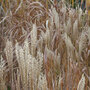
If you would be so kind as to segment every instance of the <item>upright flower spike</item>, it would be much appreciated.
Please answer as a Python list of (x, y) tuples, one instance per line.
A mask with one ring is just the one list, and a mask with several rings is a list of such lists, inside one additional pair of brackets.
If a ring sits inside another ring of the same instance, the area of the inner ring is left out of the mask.
[(51, 9), (52, 9), (52, 13), (54, 20), (55, 25), (58, 30), (59, 28), (59, 24), (60, 24), (59, 20), (59, 16), (58, 12), (57, 12), (55, 7), (52, 6)]
[(84, 89), (85, 87), (85, 77), (83, 73), (81, 79), (78, 84), (77, 90), (86, 90)]
[(73, 25), (73, 39), (76, 40), (77, 40), (78, 36), (78, 20), (76, 20)]
[(5, 84), (6, 82), (4, 78), (4, 72), (6, 68), (5, 63), (5, 62), (2, 57), (1, 55), (0, 64), (0, 90), (8, 90), (5, 88), (7, 88)]
[(84, 50), (87, 44), (87, 41), (86, 32), (82, 32), (80, 37), (79, 46), (79, 54), (81, 57), (81, 54), (83, 50), (83, 48)]
[(35, 55), (36, 48), (37, 42), (37, 29), (36, 24), (33, 24), (33, 27), (31, 33), (31, 53), (34, 57)]
[(7, 40), (5, 50), (6, 57), (8, 64), (9, 68), (13, 63), (13, 46), (11, 41)]

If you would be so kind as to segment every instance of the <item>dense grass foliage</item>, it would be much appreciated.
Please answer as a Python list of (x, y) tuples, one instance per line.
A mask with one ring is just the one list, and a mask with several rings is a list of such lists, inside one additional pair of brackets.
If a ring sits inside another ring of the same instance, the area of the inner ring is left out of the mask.
[(10, 8), (6, 10), (6, 12), (5, 13), (3, 9), (2, 11), (3, 13), (0, 17), (0, 90), (90, 90), (90, 18), (88, 10), (83, 11), (77, 4), (77, 8), (72, 8), (71, 5), (67, 2), (63, 0), (59, 1), (55, 0), (21, 0), (18, 4), (18, 6), (16, 0), (12, 0)]

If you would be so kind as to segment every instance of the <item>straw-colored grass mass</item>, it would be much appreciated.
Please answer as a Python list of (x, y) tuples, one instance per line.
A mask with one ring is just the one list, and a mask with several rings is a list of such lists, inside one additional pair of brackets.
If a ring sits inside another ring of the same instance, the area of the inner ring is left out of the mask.
[(77, 4), (74, 5), (74, 0), (72, 0), (72, 7), (69, 1), (62, 0), (20, 0), (22, 1), (17, 0), (15, 1), (13, 0), (8, 2), (10, 6), (8, 6), (6, 10), (3, 9), (5, 8), (0, 6), (0, 10), (2, 11), (0, 14), (0, 90), (90, 90), (90, 16), (88, 11), (87, 8), (84, 10)]

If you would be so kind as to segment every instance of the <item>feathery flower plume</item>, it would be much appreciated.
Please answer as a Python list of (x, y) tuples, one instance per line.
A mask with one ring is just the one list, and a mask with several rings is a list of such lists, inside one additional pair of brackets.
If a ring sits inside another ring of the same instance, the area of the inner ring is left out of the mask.
[(8, 64), (9, 68), (13, 63), (13, 46), (11, 41), (7, 40), (5, 50), (6, 57)]
[(79, 45), (79, 53), (80, 57), (83, 50), (86, 46), (87, 45), (87, 41), (86, 32), (82, 31), (80, 38)]
[(37, 40), (37, 29), (36, 24), (33, 24), (33, 27), (31, 33), (31, 53), (34, 57), (35, 55), (36, 51), (35, 53), (36, 50)]
[(81, 79), (78, 84), (77, 90), (84, 90), (85, 86), (85, 77), (83, 73)]
[(55, 24), (56, 28), (59, 29), (59, 23), (60, 25), (59, 21), (59, 17), (58, 13), (54, 7), (52, 6), (51, 8), (53, 17)]
[(5, 62), (2, 57), (1, 55), (0, 64), (0, 90), (6, 90), (7, 86), (6, 87), (6, 82), (4, 77), (5, 73), (6, 65), (5, 67)]

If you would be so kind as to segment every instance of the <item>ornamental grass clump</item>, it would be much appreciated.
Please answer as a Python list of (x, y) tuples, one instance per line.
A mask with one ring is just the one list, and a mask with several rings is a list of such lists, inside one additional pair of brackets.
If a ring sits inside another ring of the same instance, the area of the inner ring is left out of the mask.
[[(90, 70), (90, 66), (89, 62), (90, 58), (89, 52), (90, 54), (90, 26), (89, 26), (87, 18), (88, 14), (84, 12), (83, 12), (81, 8), (77, 7), (77, 9), (70, 8), (70, 6), (65, 4), (67, 3), (63, 0), (57, 3), (57, 1), (52, 1), (46, 0), (46, 4), (44, 0), (36, 0), (38, 1), (32, 0), (21, 0), (21, 2), (18, 7), (15, 3), (11, 10), (10, 11), (3, 19), (0, 24), (1, 25), (0, 34), (1, 34), (3, 39), (0, 45), (0, 56), (3, 58), (0, 58), (0, 90), (9, 90), (7, 89), (14, 90), (87, 90), (89, 88), (90, 79), (89, 81)], [(3, 26), (1, 24), (3, 21), (4, 25)], [(1, 47), (4, 45), (6, 47)]]
[[(35, 58), (32, 54), (32, 52), (30, 53), (31, 48), (30, 50), (29, 45), (29, 43), (27, 39), (26, 39), (24, 43), (23, 47), (19, 46), (17, 42), (15, 46), (16, 47), (15, 50), (16, 48), (15, 53), (16, 51), (16, 56), (19, 68), (19, 72), (21, 72), (19, 74), (21, 78), (21, 85), (23, 90), (26, 89), (28, 90), (29, 87), (31, 90), (34, 89), (35, 90), (39, 87), (37, 87), (39, 76), (41, 72), (43, 61), (43, 55), (38, 49), (37, 54), (37, 55)], [(31, 47), (32, 49), (32, 46)]]

